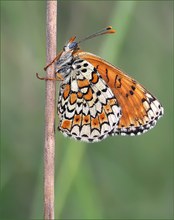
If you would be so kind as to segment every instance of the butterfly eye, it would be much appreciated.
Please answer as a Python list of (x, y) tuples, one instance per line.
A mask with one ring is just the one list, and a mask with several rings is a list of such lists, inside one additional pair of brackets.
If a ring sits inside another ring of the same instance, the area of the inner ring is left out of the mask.
[(72, 42), (69, 46), (69, 49), (75, 49), (77, 47), (77, 43), (76, 42)]

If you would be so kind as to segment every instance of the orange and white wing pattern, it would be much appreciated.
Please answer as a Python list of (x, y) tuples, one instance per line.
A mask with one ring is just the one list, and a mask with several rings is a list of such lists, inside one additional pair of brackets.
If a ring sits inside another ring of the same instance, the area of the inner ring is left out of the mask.
[[(72, 137), (78, 140), (90, 142), (100, 141), (110, 135), (139, 135), (154, 127), (157, 121), (163, 114), (163, 108), (157, 99), (140, 84), (117, 68), (97, 56), (80, 50), (78, 44), (87, 39), (104, 34), (114, 33), (115, 31), (110, 26), (89, 36), (78, 42), (75, 41), (75, 37), (70, 38), (69, 42), (63, 47), (63, 49), (52, 62), (45, 67), (46, 70), (53, 62), (55, 62), (57, 79), (61, 80), (58, 104), (58, 113), (60, 120), (58, 128), (64, 135)], [(48, 80), (50, 78), (39, 78)]]
[(164, 112), (163, 108), (158, 100), (141, 85), (133, 79), (114, 66), (110, 64), (102, 59), (90, 53), (84, 52), (80, 52), (75, 55), (87, 61), (93, 65), (107, 85), (112, 91), (116, 99), (121, 110), (121, 115), (112, 135), (119, 135), (117, 134), (126, 135), (138, 135), (145, 132), (154, 127), (158, 119), (162, 116)]
[(105, 138), (109, 135), (113, 134), (121, 116), (121, 109), (114, 94), (107, 84), (100, 75), (95, 67), (87, 61), (82, 59), (75, 59), (72, 66), (71, 74), (61, 83), (60, 88), (59, 98), (58, 105), (58, 113), (60, 120), (58, 128), (63, 134), (67, 136), (74, 137), (75, 139), (89, 142), (93, 142), (101, 140)]

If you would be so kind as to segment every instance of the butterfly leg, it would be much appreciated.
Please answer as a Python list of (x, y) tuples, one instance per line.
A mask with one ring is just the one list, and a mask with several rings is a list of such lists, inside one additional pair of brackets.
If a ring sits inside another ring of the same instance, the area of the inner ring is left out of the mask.
[(52, 65), (57, 59), (58, 61), (59, 56), (60, 58), (60, 52), (59, 54), (45, 67), (44, 68), (45, 72), (46, 71), (48, 67)]
[(41, 77), (40, 77), (38, 73), (36, 73), (36, 77), (41, 80), (46, 80), (59, 81), (63, 81), (64, 80), (62, 76), (58, 73), (56, 73), (56, 77), (55, 78)]

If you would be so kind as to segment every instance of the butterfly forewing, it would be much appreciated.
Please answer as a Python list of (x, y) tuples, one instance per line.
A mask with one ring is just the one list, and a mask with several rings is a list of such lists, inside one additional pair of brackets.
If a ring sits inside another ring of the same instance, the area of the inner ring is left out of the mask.
[(121, 113), (122, 115), (119, 121), (112, 134), (130, 135), (134, 135), (143, 133), (154, 126), (157, 120), (162, 116), (163, 112), (163, 108), (157, 99), (151, 94), (142, 86), (140, 84), (117, 68), (100, 58), (90, 53), (84, 52), (80, 52), (75, 55), (89, 62), (98, 72), (107, 85), (112, 91), (121, 109)]

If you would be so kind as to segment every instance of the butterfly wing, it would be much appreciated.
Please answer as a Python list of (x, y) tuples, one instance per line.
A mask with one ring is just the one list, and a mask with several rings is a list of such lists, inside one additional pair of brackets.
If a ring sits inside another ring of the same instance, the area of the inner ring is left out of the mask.
[(73, 70), (71, 72), (69, 78), (60, 85), (60, 91), (58, 105), (58, 112), (60, 120), (58, 128), (63, 134), (73, 137), (79, 140), (92, 142), (101, 140), (113, 133), (118, 123), (121, 116), (121, 109), (118, 105), (118, 103), (112, 91), (107, 84), (100, 75), (94, 66), (87, 61), (82, 59), (77, 59), (72, 65)]
[(102, 59), (90, 53), (80, 51), (76, 56), (87, 61), (95, 67), (107, 85), (112, 91), (116, 98), (120, 107), (121, 107), (122, 115), (118, 123), (118, 125), (115, 129), (115, 134), (128, 135), (135, 135), (140, 134), (145, 132), (154, 126), (159, 118), (163, 115), (163, 108), (157, 99), (150, 93), (141, 85), (133, 79), (114, 66), (110, 64)]

